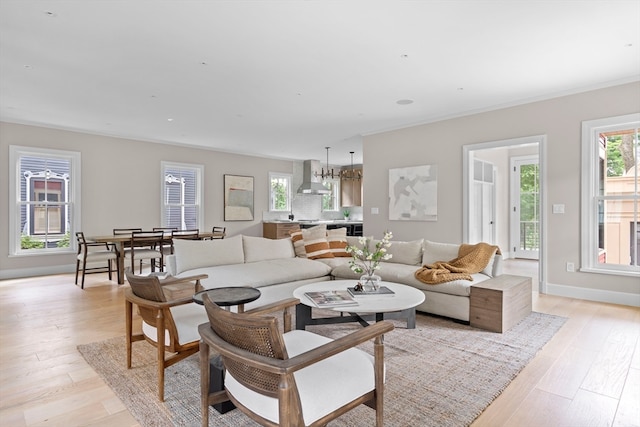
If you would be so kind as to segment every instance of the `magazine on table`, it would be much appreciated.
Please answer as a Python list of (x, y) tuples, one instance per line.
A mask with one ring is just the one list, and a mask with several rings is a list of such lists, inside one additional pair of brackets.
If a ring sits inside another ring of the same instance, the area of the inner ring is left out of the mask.
[(347, 288), (350, 295), (356, 298), (362, 297), (373, 296), (380, 296), (391, 297), (395, 295), (394, 291), (385, 286), (380, 286), (377, 290), (365, 291), (361, 291), (355, 290), (355, 287), (349, 287)]
[(305, 296), (309, 298), (318, 308), (326, 308), (344, 306), (352, 306), (358, 304), (356, 300), (350, 295), (348, 291), (338, 290), (331, 291), (324, 291), (306, 292)]

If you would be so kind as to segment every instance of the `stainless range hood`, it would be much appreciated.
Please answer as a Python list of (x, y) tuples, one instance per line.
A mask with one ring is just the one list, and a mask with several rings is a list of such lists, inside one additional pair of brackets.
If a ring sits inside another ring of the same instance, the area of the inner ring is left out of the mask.
[(322, 185), (321, 178), (316, 176), (316, 172), (320, 173), (321, 168), (319, 160), (305, 160), (303, 163), (303, 182), (298, 189), (298, 194), (309, 194), (313, 195), (318, 194), (329, 194), (331, 191)]

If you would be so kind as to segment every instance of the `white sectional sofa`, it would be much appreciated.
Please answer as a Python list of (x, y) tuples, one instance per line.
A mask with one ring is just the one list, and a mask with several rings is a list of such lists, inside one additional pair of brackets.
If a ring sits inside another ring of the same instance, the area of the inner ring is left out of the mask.
[(185, 240), (175, 239), (174, 244), (174, 254), (166, 257), (167, 272), (172, 276), (183, 277), (199, 274), (207, 274), (208, 278), (201, 281), (202, 286), (207, 289), (231, 286), (249, 286), (259, 288), (262, 293), (260, 299), (246, 307), (261, 305), (291, 297), (294, 289), (304, 284), (321, 281), (330, 280), (331, 267), (321, 262), (295, 256), (291, 239), (275, 240), (251, 236), (238, 235), (224, 239), (206, 240)]
[[(343, 256), (329, 256), (326, 251), (316, 259), (305, 258), (299, 244), (297, 257), (292, 239), (273, 240), (260, 237), (238, 235), (226, 239), (204, 241), (178, 240), (174, 241), (174, 254), (166, 257), (167, 270), (172, 276), (182, 277), (198, 274), (208, 274), (208, 278), (201, 282), (206, 289), (229, 286), (254, 286), (262, 291), (262, 297), (247, 307), (258, 306), (292, 296), (293, 290), (304, 284), (333, 279), (358, 279), (359, 275), (350, 270), (348, 263), (351, 258), (342, 250), (332, 251)], [(412, 286), (424, 292), (426, 299), (416, 310), (469, 322), (470, 292), (471, 286), (502, 274), (502, 257), (496, 253), (483, 271), (472, 275), (474, 281), (458, 280), (435, 285), (428, 285), (417, 280), (413, 274), (423, 265), (457, 258), (459, 245), (433, 242), (420, 239), (407, 242), (393, 241), (389, 251), (392, 255), (391, 259), (383, 263), (377, 272), (384, 280)], [(341, 240), (343, 244), (358, 245), (358, 237), (336, 237), (335, 233), (332, 240)], [(314, 241), (314, 249), (318, 249), (318, 242)], [(314, 250), (314, 254), (324, 252)]]

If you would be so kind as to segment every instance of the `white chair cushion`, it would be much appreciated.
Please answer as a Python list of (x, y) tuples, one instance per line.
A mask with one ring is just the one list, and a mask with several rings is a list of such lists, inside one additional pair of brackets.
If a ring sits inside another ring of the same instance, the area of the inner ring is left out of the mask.
[[(294, 374), (299, 391), (302, 406), (305, 426), (334, 411), (348, 402), (370, 391), (375, 388), (374, 371), (374, 360), (372, 356), (358, 349), (350, 349), (301, 370)], [(275, 423), (279, 422), (278, 399), (264, 396), (245, 387), (236, 380), (228, 372), (225, 376), (225, 386), (230, 393), (252, 411), (270, 420)], [(285, 345), (290, 358), (331, 341), (331, 339), (309, 332), (297, 330), (284, 334)]]
[[(201, 340), (198, 330), (198, 326), (209, 321), (204, 307), (195, 303), (190, 303), (170, 308), (178, 333), (178, 343), (182, 345), (192, 342)], [(143, 321), (142, 326), (143, 334), (153, 341), (157, 342), (157, 335), (156, 328), (144, 322)], [(169, 344), (169, 334), (165, 330), (165, 345)]]
[[(91, 251), (87, 253), (87, 262), (107, 261), (108, 260), (117, 258), (117, 253), (110, 251)], [(78, 260), (83, 261), (84, 256), (82, 253), (76, 256)]]

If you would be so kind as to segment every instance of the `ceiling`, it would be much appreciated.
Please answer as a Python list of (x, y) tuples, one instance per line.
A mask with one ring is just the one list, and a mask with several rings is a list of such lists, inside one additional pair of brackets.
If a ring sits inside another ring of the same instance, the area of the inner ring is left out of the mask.
[(163, 143), (180, 144), (272, 158), (326, 160), (325, 147), (330, 146), (330, 163), (341, 166), (350, 162), (349, 151), (355, 151), (354, 163), (362, 163), (362, 135), (639, 80), (640, 76), (640, 1), (526, 1), (522, 0), (380, 1), (202, 1), (0, 0), (0, 120)]

